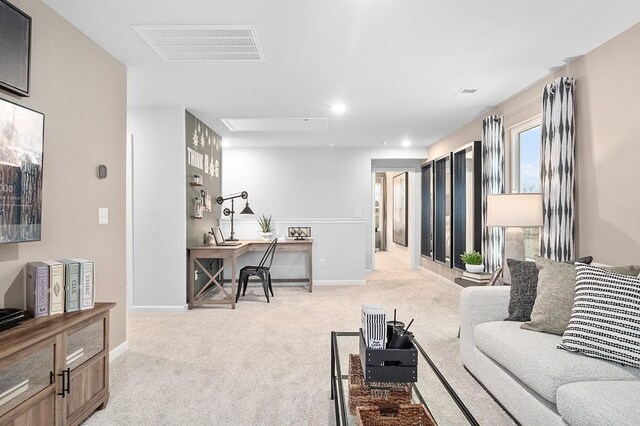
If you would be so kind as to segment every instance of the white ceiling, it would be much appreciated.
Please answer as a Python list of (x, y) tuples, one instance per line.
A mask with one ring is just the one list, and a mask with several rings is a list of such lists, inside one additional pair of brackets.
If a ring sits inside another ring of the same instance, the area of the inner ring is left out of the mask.
[[(130, 106), (185, 106), (222, 135), (233, 146), (382, 146), (398, 146), (401, 140), (409, 138), (415, 146), (427, 146), (475, 118), (478, 114), (540, 79), (566, 58), (582, 55), (640, 21), (639, 0), (547, 0), (527, 1), (497, 0), (159, 0), (43, 0), (50, 6), (128, 67), (128, 98)], [(254, 26), (266, 61), (262, 62), (164, 62), (133, 31), (130, 25), (155, 25), (217, 24)], [(220, 118), (241, 118), (331, 117), (328, 131), (315, 133), (231, 132), (220, 122)], [(347, 113), (340, 117), (331, 116), (331, 104), (339, 101), (348, 105)], [(477, 94), (453, 98), (461, 88), (478, 88)]]

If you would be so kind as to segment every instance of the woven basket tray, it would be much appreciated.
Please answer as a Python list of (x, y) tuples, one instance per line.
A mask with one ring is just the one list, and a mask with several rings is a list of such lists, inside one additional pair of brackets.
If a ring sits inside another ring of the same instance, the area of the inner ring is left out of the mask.
[(410, 404), (412, 396), (412, 388), (410, 383), (379, 383), (373, 382), (365, 383), (362, 367), (359, 354), (350, 354), (349, 365), (348, 383), (349, 391), (348, 405), (350, 414), (356, 415), (356, 407), (363, 406), (380, 406), (406, 404)]
[(357, 426), (437, 426), (437, 424), (422, 404), (403, 404), (398, 406), (387, 406), (383, 407), (373, 406), (369, 406), (357, 407)]

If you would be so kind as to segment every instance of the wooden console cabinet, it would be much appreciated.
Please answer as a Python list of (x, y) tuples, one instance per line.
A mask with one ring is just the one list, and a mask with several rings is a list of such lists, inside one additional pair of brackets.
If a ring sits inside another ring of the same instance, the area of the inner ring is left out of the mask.
[(94, 411), (105, 407), (109, 398), (109, 311), (116, 303), (96, 303), (94, 309), (29, 320), (17, 327), (0, 333), (0, 425), (23, 426), (53, 425), (58, 426), (79, 424)]

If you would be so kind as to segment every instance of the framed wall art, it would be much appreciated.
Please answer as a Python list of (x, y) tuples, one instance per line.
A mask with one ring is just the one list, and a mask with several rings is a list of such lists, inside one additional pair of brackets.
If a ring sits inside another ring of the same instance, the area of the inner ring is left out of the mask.
[(30, 70), (31, 30), (31, 18), (23, 12), (5, 0), (0, 0), (0, 88), (21, 96), (29, 96)]
[(393, 242), (404, 246), (408, 246), (408, 231), (407, 227), (408, 217), (408, 181), (407, 183), (408, 174), (405, 172), (393, 177)]
[(39, 241), (41, 237), (43, 166), (44, 132), (44, 115), (36, 111), (26, 108), (5, 100), (0, 99), (0, 243), (12, 243), (32, 241)]

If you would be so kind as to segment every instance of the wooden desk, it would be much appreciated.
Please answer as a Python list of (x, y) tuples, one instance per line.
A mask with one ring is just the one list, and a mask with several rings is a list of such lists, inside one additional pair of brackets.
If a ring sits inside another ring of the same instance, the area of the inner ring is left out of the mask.
[[(220, 305), (230, 304), (232, 309), (235, 309), (236, 292), (238, 291), (238, 281), (237, 258), (246, 253), (256, 251), (265, 252), (271, 241), (257, 240), (240, 241), (240, 245), (232, 246), (200, 245), (189, 248), (188, 306), (190, 310), (195, 306)], [(284, 252), (302, 251), (307, 253), (308, 276), (303, 278), (291, 278), (281, 279), (273, 278), (271, 282), (307, 282), (307, 291), (312, 292), (313, 281), (312, 266), (312, 253), (313, 239), (287, 240), (283, 242), (278, 241), (277, 251)], [(223, 271), (227, 265), (223, 265), (214, 275), (200, 263), (199, 259), (214, 259), (229, 260), (231, 264), (231, 279), (223, 279)], [(207, 275), (209, 279), (199, 291), (195, 293), (195, 273), (196, 267)], [(211, 292), (216, 288), (225, 296), (221, 299), (211, 299)], [(231, 294), (223, 286), (224, 282), (231, 282)]]

